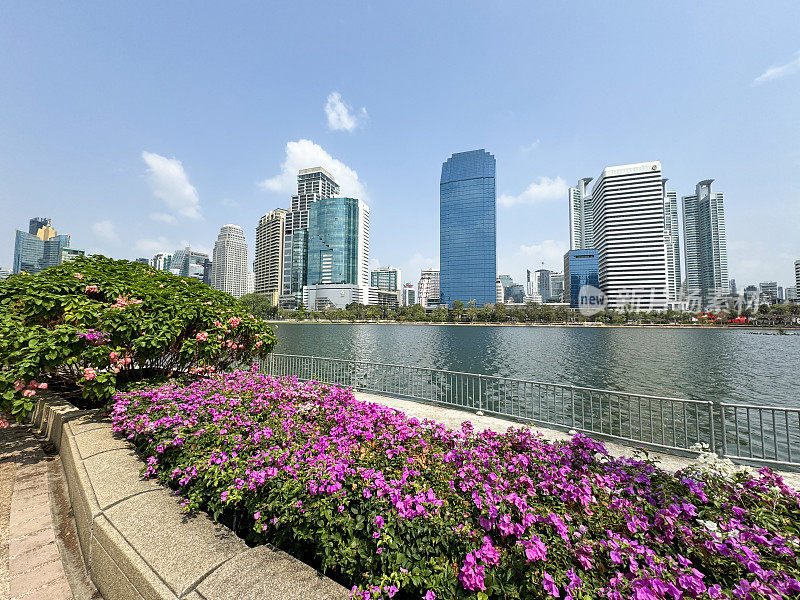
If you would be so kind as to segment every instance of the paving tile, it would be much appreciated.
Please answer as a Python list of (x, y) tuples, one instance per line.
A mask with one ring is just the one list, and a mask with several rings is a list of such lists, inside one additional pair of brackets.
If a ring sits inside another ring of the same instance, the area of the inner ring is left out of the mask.
[(24, 596), (19, 600), (75, 600), (70, 588), (66, 580), (51, 583), (33, 592), (30, 592)]
[(22, 538), (47, 527), (52, 527), (52, 520), (49, 511), (49, 506), (46, 514), (41, 514), (37, 517), (15, 525), (12, 524), (10, 530), (10, 539), (13, 540)]
[(31, 551), (14, 557), (9, 560), (9, 572), (12, 574), (24, 572), (53, 560), (61, 558), (56, 543), (42, 545)]
[(26, 536), (19, 539), (11, 539), (9, 545), (9, 557), (12, 558), (24, 554), (44, 545), (51, 543), (55, 543), (55, 536), (52, 527), (48, 527), (31, 535)]

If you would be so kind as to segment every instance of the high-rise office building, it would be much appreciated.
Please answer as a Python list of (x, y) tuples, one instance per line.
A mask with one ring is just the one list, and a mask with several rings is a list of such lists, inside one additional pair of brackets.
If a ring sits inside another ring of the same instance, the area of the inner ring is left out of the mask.
[(440, 302), (450, 306), (455, 299), (467, 303), (474, 299), (478, 305), (495, 303), (496, 297), (496, 215), (495, 160), (493, 155), (483, 149), (453, 154), (442, 166), (440, 185)]
[(155, 253), (150, 260), (150, 266), (160, 271), (170, 271), (171, 269), (173, 254), (164, 252)]
[(587, 294), (596, 295), (595, 290), (588, 290), (587, 286), (599, 289), (599, 274), (598, 251), (594, 249), (585, 249), (581, 250), (571, 250), (564, 254), (564, 302), (568, 302), (573, 309), (580, 306), (580, 293), (583, 288)]
[(678, 218), (678, 203), (677, 192), (666, 189), (667, 179), (662, 179), (664, 204), (664, 240), (666, 248), (668, 286), (668, 301), (672, 308), (678, 308), (681, 302), (681, 269), (679, 223)]
[(285, 222), (282, 293), (281, 304), (289, 308), (295, 307), (302, 300), (303, 288), (307, 282), (307, 267), (309, 211), (312, 204), (319, 200), (339, 196), (340, 188), (331, 174), (321, 167), (300, 170), (297, 177), (298, 187), (297, 195), (292, 195), (290, 209)]
[(800, 291), (800, 260), (796, 260), (794, 263), (795, 279), (795, 285), (799, 293)]
[[(66, 234), (59, 235), (52, 226), (49, 218), (34, 218), (29, 221), (29, 231), (16, 230), (15, 239), (14, 262), (12, 266), (12, 273), (24, 273), (35, 274), (49, 267), (62, 264), (65, 255), (64, 250), (69, 248), (70, 242), (70, 236)], [(75, 253), (83, 254), (83, 251), (75, 250)], [(72, 256), (68, 251), (65, 256)]]
[(404, 283), (402, 289), (402, 306), (411, 306), (416, 304), (416, 298), (415, 291), (413, 288), (413, 284), (409, 283)]
[(426, 309), (433, 306), (437, 306), (440, 302), (440, 271), (436, 269), (421, 270), (421, 274), (417, 288), (417, 302)]
[(150, 262), (150, 260), (146, 258), (136, 258), (134, 262), (142, 264), (147, 265), (149, 266)]
[(789, 286), (785, 288), (786, 296), (786, 302), (798, 302), (798, 290), (797, 286)]
[(184, 249), (176, 250), (173, 254), (169, 271), (176, 275), (194, 278), (211, 286), (212, 276), (211, 262), (207, 254), (191, 250), (188, 246)]
[(592, 189), (592, 202), (594, 225), (594, 243), (598, 252), (599, 277), (600, 289), (605, 293), (608, 308), (621, 310), (627, 306), (640, 310), (664, 310), (668, 304), (667, 258), (664, 237), (664, 202), (661, 163), (657, 161), (605, 167)]
[(719, 301), (721, 297), (729, 293), (725, 219), (724, 214), (724, 198), (722, 193), (713, 193), (712, 188), (713, 178), (699, 182), (696, 186), (695, 194), (683, 197), (684, 254), (686, 263), (687, 301), (697, 309), (703, 310), (714, 307)]
[(504, 302), (505, 298), (505, 287), (499, 275), (496, 280), (496, 298), (495, 302), (499, 304)]
[(551, 297), (551, 271), (547, 269), (539, 269), (534, 272), (534, 295), (539, 295), (542, 299), (543, 302), (547, 302)]
[(230, 294), (237, 298), (247, 294), (248, 255), (248, 249), (242, 228), (238, 225), (228, 224), (221, 228), (213, 250), (212, 267), (212, 287)]
[(303, 302), (310, 308), (320, 309), (332, 306), (342, 308), (353, 302), (370, 304), (369, 241), (369, 207), (362, 201), (354, 198), (332, 197), (317, 200), (310, 204), (307, 234), (307, 284), (303, 289)]
[(735, 279), (730, 279), (729, 284), (729, 291), (731, 295), (735, 296), (738, 294), (738, 290), (737, 286), (736, 281)]
[(267, 296), (273, 306), (278, 306), (280, 296), (283, 290), (284, 274), (283, 264), (285, 252), (284, 253), (285, 234), (288, 211), (280, 208), (268, 213), (260, 218), (256, 231), (255, 259), (253, 265), (255, 277), (254, 284), (255, 293)]
[(569, 189), (568, 195), (569, 199), (570, 241), (570, 250), (594, 248), (594, 224), (592, 205), (592, 199), (587, 186), (594, 179), (589, 177), (580, 179), (575, 187)]
[(246, 295), (253, 294), (255, 290), (255, 274), (252, 270), (247, 273), (246, 284)]
[(564, 302), (564, 296), (565, 282), (563, 273), (551, 273), (550, 278), (550, 300), (556, 302)]
[(6, 268), (0, 267), (0, 280), (3, 280), (7, 278), (11, 275), (11, 270)]
[(370, 287), (391, 292), (399, 291), (403, 287), (401, 270), (390, 266), (377, 268), (371, 271)]
[(759, 284), (759, 290), (760, 302), (763, 304), (776, 304), (778, 301), (778, 286), (776, 281), (766, 281)]

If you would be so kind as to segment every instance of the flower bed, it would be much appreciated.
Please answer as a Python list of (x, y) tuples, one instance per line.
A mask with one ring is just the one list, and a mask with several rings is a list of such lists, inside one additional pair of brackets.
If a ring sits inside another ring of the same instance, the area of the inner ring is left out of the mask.
[(693, 469), (670, 475), (647, 461), (610, 458), (601, 444), (579, 434), (566, 443), (548, 443), (525, 427), (504, 433), (474, 432), (468, 422), (457, 432), (431, 421), (419, 421), (387, 407), (356, 401), (349, 390), (290, 378), (276, 379), (254, 373), (237, 372), (199, 380), (183, 388), (175, 384), (116, 396), (113, 427), (133, 440), (148, 462), (144, 472), (178, 489), (188, 510), (202, 509), (235, 527), (254, 543), (274, 543), (352, 587), (355, 598), (599, 598), (648, 600), (662, 598), (784, 598), (800, 595), (800, 496), (766, 468), (753, 476), (738, 470)]

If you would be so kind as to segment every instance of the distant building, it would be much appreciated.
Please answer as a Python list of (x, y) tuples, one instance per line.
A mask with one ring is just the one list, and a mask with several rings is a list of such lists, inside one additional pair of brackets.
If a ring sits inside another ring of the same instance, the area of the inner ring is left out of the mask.
[(61, 259), (60, 264), (71, 261), (80, 256), (85, 256), (85, 252), (83, 249), (69, 248), (62, 248), (61, 253)]
[(755, 308), (758, 308), (760, 296), (758, 286), (753, 285), (749, 285), (744, 287), (743, 294), (743, 299), (746, 305), (751, 306), (755, 306)]
[(11, 275), (11, 270), (6, 268), (0, 267), (0, 280), (4, 280), (4, 279), (8, 278), (9, 275)]
[(785, 289), (786, 295), (786, 302), (798, 302), (798, 288), (795, 286), (790, 286)]
[(417, 300), (419, 304), (425, 308), (434, 307), (440, 304), (440, 271), (436, 269), (421, 270), (421, 274), (417, 288), (418, 296)]
[(459, 300), (466, 304), (473, 300), (479, 305), (495, 303), (496, 297), (496, 216), (495, 157), (483, 149), (453, 154), (442, 166), (440, 185), (440, 303), (450, 306), (454, 301)]
[(311, 206), (317, 201), (339, 196), (340, 188), (331, 174), (321, 167), (315, 167), (300, 170), (297, 179), (297, 194), (291, 197), (290, 210), (285, 222), (283, 272), (282, 282), (283, 290), (280, 301), (281, 305), (286, 308), (294, 308), (302, 299), (304, 286), (308, 284), (307, 273), (308, 243), (308, 231)]
[(800, 260), (796, 260), (794, 264), (795, 276), (795, 286), (799, 293), (800, 291)]
[(247, 274), (246, 294), (253, 294), (255, 289), (255, 273), (250, 270)]
[(686, 270), (688, 301), (699, 300), (699, 308), (703, 310), (714, 307), (718, 299), (729, 293), (726, 234), (724, 211), (724, 197), (722, 193), (713, 193), (712, 188), (713, 178), (699, 182), (696, 186), (695, 194), (683, 197), (684, 252), (686, 261)]
[(65, 234), (59, 236), (52, 226), (49, 218), (35, 218), (30, 220), (28, 232), (16, 229), (15, 240), (14, 261), (12, 267), (12, 273), (19, 273), (23, 272), (34, 274), (52, 266), (62, 264), (64, 256), (72, 256), (69, 252), (64, 255), (64, 249), (69, 249), (70, 243), (70, 236)]
[(778, 286), (776, 281), (768, 281), (759, 283), (759, 299), (762, 304), (776, 304), (778, 301)]
[(221, 228), (213, 250), (212, 269), (212, 287), (230, 294), (236, 298), (239, 298), (247, 293), (248, 275), (248, 248), (242, 228), (238, 225), (228, 224)]
[(667, 309), (668, 303), (668, 286), (666, 246), (664, 242), (664, 201), (661, 162), (648, 162), (606, 167), (592, 188), (594, 243), (598, 252), (599, 286), (605, 295), (608, 308), (621, 309), (628, 307), (646, 311)]
[(552, 297), (551, 288), (551, 271), (547, 269), (539, 269), (534, 272), (534, 292), (540, 296), (546, 302)]
[(505, 287), (499, 275), (496, 281), (496, 298), (495, 302), (499, 304), (505, 302)]
[(666, 190), (667, 179), (662, 179), (663, 190), (664, 222), (664, 240), (666, 248), (668, 301), (672, 308), (678, 308), (682, 301), (681, 284), (681, 262), (679, 225), (678, 216), (678, 203), (677, 192)]
[(599, 276), (598, 253), (593, 249), (584, 249), (582, 250), (570, 250), (564, 256), (564, 302), (575, 308), (579, 307), (580, 291), (586, 286), (591, 286), (599, 289)]
[(777, 299), (779, 303), (784, 301), (784, 289), (782, 286), (778, 286), (777, 291)]
[(290, 214), (287, 210), (278, 208), (262, 216), (256, 229), (256, 235), (255, 256), (253, 264), (255, 280), (254, 285), (255, 293), (267, 296), (273, 306), (278, 306), (280, 296), (284, 287), (284, 265), (287, 216)]
[(402, 277), (401, 270), (390, 266), (377, 268), (371, 271), (370, 287), (386, 291), (395, 292), (400, 290), (402, 286)]
[(563, 273), (551, 273), (550, 278), (550, 294), (549, 301), (556, 302), (563, 302), (564, 290), (565, 286)]
[(332, 197), (317, 200), (310, 205), (307, 235), (307, 283), (303, 292), (303, 303), (310, 308), (319, 309), (331, 306), (342, 308), (353, 302), (364, 304), (370, 303), (369, 245), (369, 207), (362, 201), (354, 198)]
[(402, 292), (402, 306), (413, 306), (416, 302), (416, 296), (415, 291), (413, 288), (413, 284), (407, 283), (403, 285)]
[(523, 303), (526, 294), (525, 290), (525, 286), (522, 284), (514, 284), (505, 289), (504, 298), (506, 302), (519, 303)]
[(209, 285), (211, 284), (211, 262), (207, 254), (191, 250), (188, 246), (184, 249), (178, 250), (173, 253), (169, 271), (180, 276), (195, 278)]
[(570, 241), (570, 249), (576, 250), (594, 247), (594, 222), (591, 196), (588, 190), (588, 185), (594, 178), (588, 177), (579, 180), (577, 186), (569, 189), (568, 195), (569, 201)]
[(150, 266), (160, 271), (170, 271), (173, 257), (173, 254), (164, 252), (160, 252), (153, 255), (149, 262)]
[(738, 291), (735, 279), (730, 279), (729, 284), (729, 290), (731, 295), (736, 296), (738, 293)]

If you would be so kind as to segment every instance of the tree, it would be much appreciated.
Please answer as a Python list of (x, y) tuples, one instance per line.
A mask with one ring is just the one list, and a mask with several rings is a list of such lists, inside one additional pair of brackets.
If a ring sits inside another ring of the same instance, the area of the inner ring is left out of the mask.
[(252, 293), (243, 296), (239, 299), (239, 303), (254, 316), (264, 319), (273, 318), (277, 315), (278, 310), (277, 306), (273, 306), (268, 297), (261, 294)]

